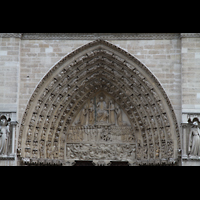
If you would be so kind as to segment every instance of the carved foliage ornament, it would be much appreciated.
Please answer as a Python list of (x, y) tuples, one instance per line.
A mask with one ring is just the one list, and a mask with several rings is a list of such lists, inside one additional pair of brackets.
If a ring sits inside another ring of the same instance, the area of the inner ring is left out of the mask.
[[(123, 125), (122, 113), (126, 115), (134, 134), (133, 137), (139, 137), (141, 142), (137, 144), (136, 155), (137, 159), (160, 159), (164, 157), (168, 159), (175, 156), (174, 146), (180, 147), (180, 138), (176, 118), (168, 97), (157, 80), (146, 67), (135, 58), (123, 50), (103, 40), (97, 40), (81, 47), (65, 57), (59, 62), (54, 65), (40, 83), (39, 83), (28, 104), (22, 119), (19, 135), (18, 147), (21, 157), (33, 158), (54, 159), (65, 160), (66, 156), (64, 152), (67, 134), (76, 117), (82, 115), (78, 122), (81, 125), (93, 124), (97, 122), (102, 126), (106, 122), (110, 124)], [(107, 94), (113, 96), (108, 102)], [(154, 87), (150, 84), (149, 79), (154, 83)], [(178, 144), (173, 143), (175, 138)], [(41, 95), (37, 97), (39, 90)], [(77, 135), (78, 139), (83, 136)], [(76, 56), (76, 61), (72, 58)], [(166, 101), (161, 101), (161, 99), (166, 99)], [(171, 148), (173, 152), (169, 153)], [(66, 66), (65, 61), (68, 63)]]

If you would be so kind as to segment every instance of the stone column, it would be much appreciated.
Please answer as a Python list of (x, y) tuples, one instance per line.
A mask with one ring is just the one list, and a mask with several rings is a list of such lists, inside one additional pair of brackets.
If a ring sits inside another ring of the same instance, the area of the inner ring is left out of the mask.
[(182, 134), (182, 142), (183, 140), (182, 145), (182, 158), (187, 158), (188, 157), (187, 152), (187, 145), (188, 147), (187, 142), (187, 135), (188, 123), (183, 123), (181, 124)]
[(16, 128), (17, 122), (15, 121), (11, 121), (10, 123), (11, 127), (12, 137), (12, 147), (11, 154), (10, 155), (14, 156), (15, 154), (14, 149), (15, 151), (15, 138)]

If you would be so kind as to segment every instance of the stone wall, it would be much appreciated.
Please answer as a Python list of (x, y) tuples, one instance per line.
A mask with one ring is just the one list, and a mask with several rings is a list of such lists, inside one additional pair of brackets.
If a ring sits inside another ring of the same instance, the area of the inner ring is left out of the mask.
[[(200, 35), (193, 37), (187, 37), (187, 34), (182, 34), (182, 37), (178, 38), (158, 39), (126, 39), (122, 40), (116, 39), (108, 39), (109, 42), (122, 48), (132, 54), (147, 66), (158, 79), (164, 88), (171, 101), (173, 107), (176, 114), (179, 125), (187, 120), (186, 116), (182, 115), (182, 113), (200, 113), (200, 70), (199, 66), (200, 62)], [(38, 40), (34, 39), (30, 40), (22, 39), (19, 37), (12, 37), (2, 38), (0, 33), (0, 112), (8, 112), (17, 113), (15, 118), (19, 123), (16, 132), (18, 135), (18, 129), (25, 109), (29, 99), (33, 93), (34, 89), (42, 78), (54, 64), (60, 60), (64, 56), (79, 47), (93, 41), (93, 39), (86, 39), (82, 40), (78, 39), (46, 40), (42, 39)], [(0, 165), (15, 165), (16, 161), (7, 161), (1, 160)], [(15, 143), (17, 145), (17, 134)]]
[(181, 52), (182, 58), (181, 56), (182, 68), (182, 111), (184, 112), (188, 112), (199, 113), (200, 111), (200, 38), (182, 38), (181, 48)]
[(80, 40), (76, 41), (66, 40), (21, 40), (20, 65), (20, 77), (19, 104), (19, 108), (18, 119), (20, 123), (20, 121), (29, 99), (34, 90), (34, 89), (42, 78), (55, 63), (60, 60), (63, 56), (81, 46), (89, 42), (88, 40), (84, 41)]
[(19, 75), (20, 65), (20, 46), (21, 40), (18, 38), (0, 38), (0, 111), (3, 112), (15, 112), (17, 111), (18, 101)]

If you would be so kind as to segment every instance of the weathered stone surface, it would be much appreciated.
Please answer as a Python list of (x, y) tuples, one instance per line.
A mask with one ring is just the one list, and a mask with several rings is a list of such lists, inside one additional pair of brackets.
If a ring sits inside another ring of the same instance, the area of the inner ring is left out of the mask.
[(182, 111), (185, 112), (200, 112), (200, 103), (199, 99), (197, 95), (199, 93), (200, 89), (199, 79), (200, 75), (200, 67), (199, 69), (200, 61), (199, 53), (200, 49), (200, 38), (182, 38), (181, 42), (182, 46), (181, 50), (182, 54), (181, 53), (182, 67)]
[[(23, 114), (30, 98), (38, 84), (51, 68), (65, 56), (79, 47), (99, 38), (105, 39), (123, 49), (137, 58), (154, 74), (166, 92), (172, 104), (179, 126), (181, 122), (185, 122), (185, 115), (181, 112), (190, 113), (200, 113), (200, 70), (199, 66), (200, 62), (200, 38), (198, 33), (184, 33), (178, 34), (168, 33), (158, 34), (154, 33), (134, 34), (78, 34), (56, 34), (46, 35), (14, 33), (0, 33), (0, 111), (5, 112), (17, 112), (17, 121), (21, 124)], [(16, 131), (16, 147), (18, 140), (19, 130)], [(10, 165), (6, 161), (2, 160), (3, 164)], [(16, 161), (7, 161), (11, 163)]]

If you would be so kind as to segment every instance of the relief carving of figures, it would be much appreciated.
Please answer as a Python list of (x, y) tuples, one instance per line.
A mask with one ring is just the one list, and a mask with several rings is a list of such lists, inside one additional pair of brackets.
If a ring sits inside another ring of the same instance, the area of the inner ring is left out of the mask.
[(9, 120), (11, 119), (7, 120), (5, 116), (2, 116), (0, 120), (0, 155), (7, 155), (8, 145), (9, 139), (10, 129), (9, 131), (8, 121), (11, 121)]
[(89, 140), (88, 131), (86, 128), (83, 130), (83, 141), (88, 141)]
[[(123, 109), (117, 103), (113, 96), (100, 91), (93, 97), (87, 101), (85, 103), (80, 111), (73, 121), (72, 125), (71, 125), (66, 133), (66, 153), (65, 155), (66, 159), (96, 160), (100, 159), (117, 160), (123, 159), (126, 160), (130, 160), (135, 158), (135, 134), (128, 117)], [(55, 157), (55, 152), (57, 151), (54, 146), (49, 151), (50, 157)], [(126, 99), (125, 104), (130, 107), (130, 103)], [(110, 87), (108, 83), (105, 82), (106, 87)], [(87, 98), (80, 103), (81, 106)], [(143, 148), (142, 151), (143, 154)]]
[(141, 140), (138, 140), (137, 144), (137, 148), (136, 155), (138, 160), (141, 160), (142, 159), (143, 151), (142, 152), (143, 148), (141, 142)]
[(67, 159), (110, 159), (114, 160), (125, 159), (134, 159), (135, 157), (135, 145), (115, 144), (67, 144), (66, 149), (66, 155)]
[(122, 112), (120, 108), (119, 107), (118, 105), (116, 108), (117, 122), (118, 126), (122, 126), (123, 125), (122, 116)]
[(90, 125), (94, 124), (95, 117), (94, 113), (95, 109), (93, 99), (90, 100), (89, 109), (89, 123)]
[(200, 132), (198, 126), (198, 122), (196, 121), (192, 124), (194, 125), (191, 129), (189, 136), (188, 154), (195, 156), (198, 156), (196, 155), (200, 156)]
[(133, 143), (135, 142), (135, 138), (134, 133), (130, 126), (119, 127), (115, 126), (110, 126), (99, 125), (98, 127), (94, 126), (72, 126), (68, 133), (67, 132), (66, 138), (68, 143), (77, 142), (123, 142)]
[(115, 106), (112, 100), (110, 100), (109, 105), (109, 117), (110, 115), (109, 120), (110, 124), (115, 124)]
[[(114, 100), (113, 98), (115, 98), (104, 94), (105, 93), (101, 93), (97, 95), (84, 105), (77, 116), (77, 117), (73, 124), (76, 125), (80, 125), (84, 126), (100, 124), (105, 125), (107, 124), (112, 125), (119, 126), (130, 125), (130, 123), (128, 119), (123, 111)], [(127, 106), (128, 104), (130, 102), (127, 102)]]
[(51, 142), (49, 141), (48, 140), (46, 147), (46, 157), (49, 158), (50, 158), (52, 150)]
[(101, 140), (106, 141), (111, 141), (111, 135), (109, 131), (104, 129), (102, 129), (101, 134), (100, 138), (101, 136)]
[(99, 101), (97, 104), (97, 121), (100, 122), (107, 122), (108, 115), (106, 101), (105, 103), (104, 97), (105, 96), (101, 95), (100, 94)]
[(87, 113), (87, 106), (86, 104), (82, 110), (81, 109), (80, 118), (80, 123), (81, 125), (85, 125), (86, 123), (88, 111)]

